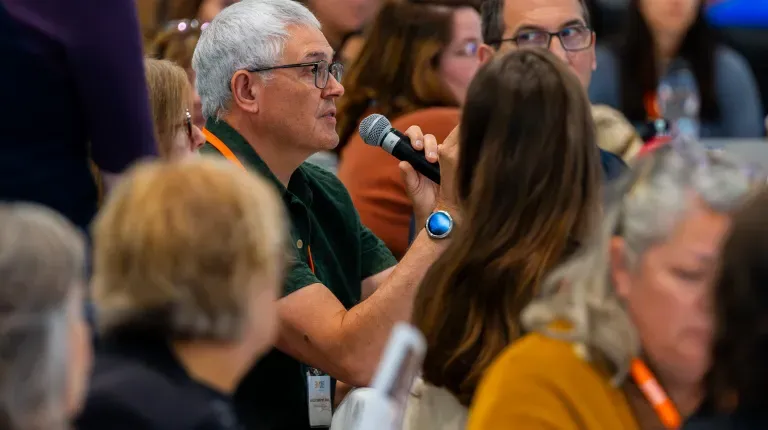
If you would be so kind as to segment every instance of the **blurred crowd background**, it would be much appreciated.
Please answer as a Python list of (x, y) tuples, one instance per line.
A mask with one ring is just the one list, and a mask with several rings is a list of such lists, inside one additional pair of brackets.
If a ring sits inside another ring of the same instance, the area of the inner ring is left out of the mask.
[[(52, 0), (0, 0), (0, 281), (0, 430), (281, 429), (419, 430), (440, 429), (768, 429), (768, 296), (765, 291), (768, 235), (768, 116), (768, 0), (79, 0), (70, 5)], [(393, 327), (407, 321), (427, 348), (402, 397), (389, 399), (386, 416), (371, 427), (357, 427), (380, 399), (367, 396)], [(429, 163), (439, 161), (440, 185), (432, 182), (361, 133), (361, 121), (373, 114), (383, 115)]]

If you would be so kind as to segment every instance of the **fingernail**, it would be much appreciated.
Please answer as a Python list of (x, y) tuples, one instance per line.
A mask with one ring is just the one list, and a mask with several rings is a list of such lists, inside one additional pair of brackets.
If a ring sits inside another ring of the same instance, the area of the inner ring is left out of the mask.
[(429, 152), (427, 155), (432, 158), (436, 158), (436, 153), (434, 152)]
[(423, 142), (422, 140), (418, 139), (415, 141), (415, 145), (418, 146), (422, 146)]

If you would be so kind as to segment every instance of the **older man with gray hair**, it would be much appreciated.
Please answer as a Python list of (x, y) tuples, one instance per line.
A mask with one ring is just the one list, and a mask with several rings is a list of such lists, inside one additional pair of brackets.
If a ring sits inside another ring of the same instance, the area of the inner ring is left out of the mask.
[[(292, 261), (278, 306), (281, 327), (275, 349), (253, 368), (234, 395), (238, 414), (248, 429), (304, 429), (330, 426), (335, 380), (359, 387), (369, 383), (394, 323), (410, 319), (415, 292), (428, 267), (451, 241), (450, 235), (434, 235), (422, 230), (399, 265), (378, 237), (362, 224), (345, 188), (333, 174), (304, 161), (315, 152), (332, 149), (338, 144), (335, 101), (345, 92), (340, 82), (344, 66), (331, 60), (334, 53), (320, 29), (319, 21), (302, 5), (291, 0), (244, 0), (223, 10), (203, 32), (192, 60), (207, 122), (204, 131), (207, 141), (201, 152), (225, 157), (238, 165), (265, 175), (281, 193), (291, 224)], [(417, 126), (406, 131), (415, 149), (424, 150), (428, 160), (435, 162), (440, 157), (443, 173), (443, 189), (419, 175), (406, 162), (401, 165), (421, 226), (436, 208), (459, 223), (451, 190), (453, 174), (445, 167), (455, 165), (455, 143), (438, 144), (432, 135), (423, 135)]]

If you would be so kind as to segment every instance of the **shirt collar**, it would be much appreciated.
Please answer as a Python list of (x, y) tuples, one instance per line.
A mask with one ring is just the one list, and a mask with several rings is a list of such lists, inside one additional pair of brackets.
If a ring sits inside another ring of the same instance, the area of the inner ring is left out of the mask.
[(294, 195), (307, 204), (311, 204), (312, 198), (312, 192), (309, 185), (303, 164), (293, 173), (286, 188), (272, 172), (264, 161), (247, 141), (233, 128), (225, 120), (218, 120), (214, 118), (208, 118), (205, 128), (221, 140), (235, 155), (242, 163), (252, 168), (260, 173), (272, 183), (276, 186), (278, 190), (284, 198), (290, 198), (290, 195)]

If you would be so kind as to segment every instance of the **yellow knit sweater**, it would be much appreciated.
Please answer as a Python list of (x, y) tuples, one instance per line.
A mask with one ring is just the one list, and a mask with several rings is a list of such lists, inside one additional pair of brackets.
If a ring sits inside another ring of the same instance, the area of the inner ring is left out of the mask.
[(575, 351), (572, 344), (535, 333), (526, 336), (512, 344), (501, 354), (487, 372), (476, 393), (469, 417), (468, 430), (522, 429), (529, 430), (639, 430), (638, 426), (626, 398), (621, 390), (612, 386), (608, 375), (580, 357)]

